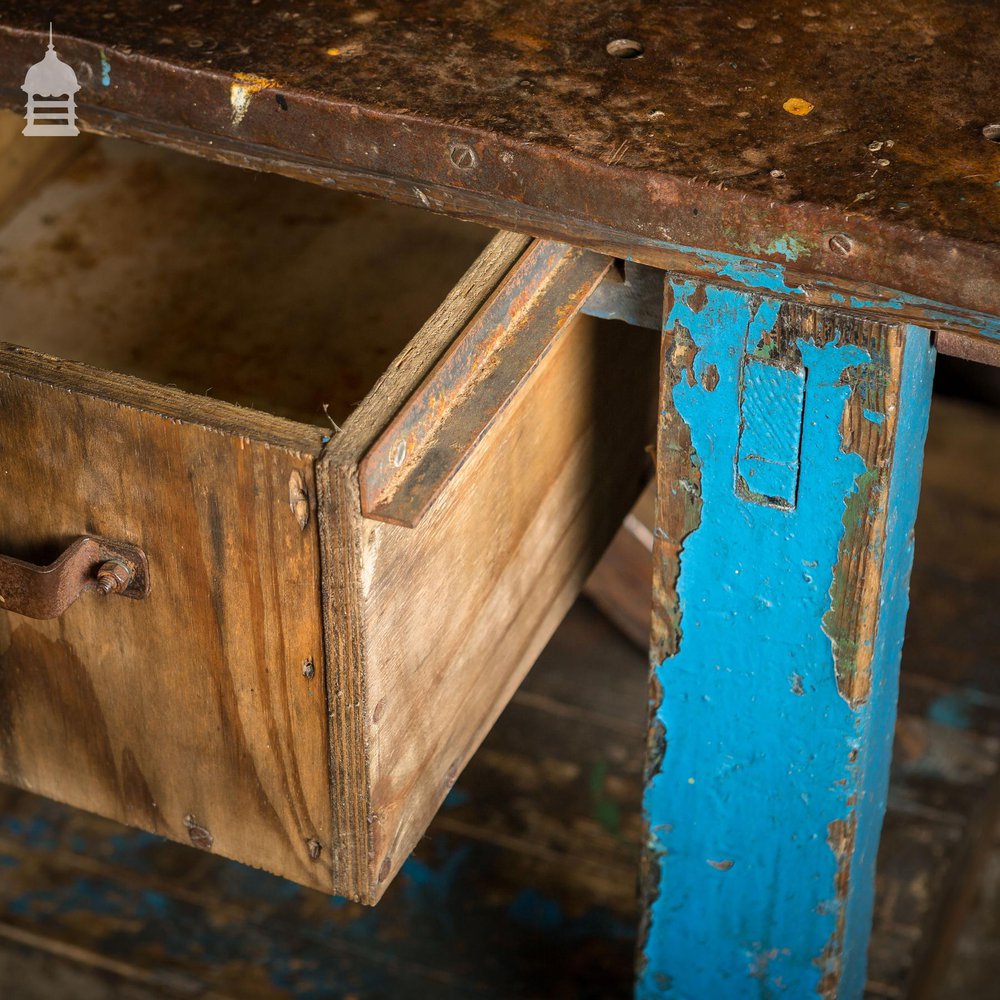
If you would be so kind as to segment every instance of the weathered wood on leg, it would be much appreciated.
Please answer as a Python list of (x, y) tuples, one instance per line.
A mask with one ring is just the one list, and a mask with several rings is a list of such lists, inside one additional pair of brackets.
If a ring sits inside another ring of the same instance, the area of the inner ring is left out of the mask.
[(935, 352), (926, 331), (746, 292), (667, 277), (658, 471), (651, 726), (645, 805), (648, 833), (644, 870), (646, 915), (637, 991), (640, 997), (859, 996), (863, 985), (876, 851), (885, 804), (915, 514)]

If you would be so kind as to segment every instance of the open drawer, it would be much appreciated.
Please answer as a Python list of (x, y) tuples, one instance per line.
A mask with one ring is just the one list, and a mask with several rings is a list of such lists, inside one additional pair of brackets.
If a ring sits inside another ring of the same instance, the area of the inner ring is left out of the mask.
[(658, 337), (577, 315), (610, 261), (583, 251), (478, 227), (121, 141), (100, 140), (34, 198), (14, 207), (0, 230), (0, 383), (0, 616), (0, 779), (334, 893), (372, 903), (380, 896), (578, 592), (644, 482), (655, 409)]

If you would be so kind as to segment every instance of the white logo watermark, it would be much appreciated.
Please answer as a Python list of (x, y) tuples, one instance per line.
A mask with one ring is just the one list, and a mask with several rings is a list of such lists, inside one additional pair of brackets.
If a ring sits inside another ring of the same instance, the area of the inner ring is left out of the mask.
[(73, 68), (58, 58), (52, 40), (52, 26), (50, 22), (49, 43), (44, 58), (29, 68), (21, 89), (27, 93), (26, 125), (22, 134), (29, 136), (77, 136), (79, 132), (76, 121), (75, 94), (81, 89)]

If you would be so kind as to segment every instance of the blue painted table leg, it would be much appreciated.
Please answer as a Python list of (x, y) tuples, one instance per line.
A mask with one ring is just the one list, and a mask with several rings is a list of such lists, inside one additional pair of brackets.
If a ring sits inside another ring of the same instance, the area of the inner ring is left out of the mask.
[(926, 331), (667, 276), (659, 449), (652, 723), (645, 799), (648, 839), (644, 865), (646, 915), (636, 992), (640, 998), (859, 997), (863, 988), (877, 846), (885, 806), (915, 516), (935, 354)]

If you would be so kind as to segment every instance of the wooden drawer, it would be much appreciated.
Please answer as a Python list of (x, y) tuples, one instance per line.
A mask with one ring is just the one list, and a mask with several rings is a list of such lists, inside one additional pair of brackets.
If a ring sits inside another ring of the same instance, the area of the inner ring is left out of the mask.
[[(657, 337), (576, 315), (609, 263), (593, 253), (499, 233), (442, 218), (123, 142), (101, 140), (34, 198), (9, 210), (0, 237), (3, 348), (0, 352), (0, 545), (7, 579), (51, 562), (81, 535), (136, 546), (148, 561), (148, 595), (88, 592), (51, 620), (0, 612), (0, 779), (93, 811), (366, 903), (377, 900), (563, 615), (642, 485), (655, 407)], [(90, 586), (107, 552), (95, 550), (84, 570)], [(54, 609), (38, 574), (35, 611)], [(22, 587), (8, 602), (31, 601)]]

